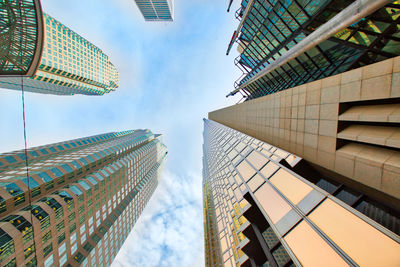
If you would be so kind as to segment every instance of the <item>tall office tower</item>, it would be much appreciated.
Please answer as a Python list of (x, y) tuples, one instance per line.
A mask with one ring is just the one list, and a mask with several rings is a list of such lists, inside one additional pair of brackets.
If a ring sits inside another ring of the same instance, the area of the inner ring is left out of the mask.
[(146, 21), (173, 21), (173, 0), (135, 0), (136, 3), (138, 7)]
[(400, 259), (400, 215), (362, 192), (320, 175), (300, 157), (211, 120), (204, 120), (203, 194), (204, 198), (205, 246), (206, 266), (399, 266)]
[(235, 82), (235, 90), (227, 95), (231, 96), (239, 92), (243, 95), (242, 101), (252, 99), (337, 74), (400, 55), (400, 15), (400, 2), (387, 0), (321, 0), (299, 1), (244, 0), (236, 14), (240, 22), (228, 47), (228, 54), (236, 40), (239, 44), (237, 49), (240, 54), (234, 62), (242, 71), (243, 75)]
[(1, 12), (3, 20), (0, 24), (2, 31), (0, 48), (2, 52), (0, 56), (0, 88), (20, 90), (23, 84), (25, 91), (61, 95), (72, 95), (76, 94), (93, 95), (102, 95), (118, 88), (118, 72), (105, 54), (97, 47), (67, 27), (48, 15), (42, 14), (39, 1), (29, 0), (19, 0), (17, 1), (6, 1), (1, 4), (2, 8)]
[(0, 155), (0, 266), (109, 266), (131, 230), (157, 186), (161, 167), (167, 155), (167, 150), (161, 139), (161, 135), (154, 134), (149, 129), (110, 133), (28, 149)]

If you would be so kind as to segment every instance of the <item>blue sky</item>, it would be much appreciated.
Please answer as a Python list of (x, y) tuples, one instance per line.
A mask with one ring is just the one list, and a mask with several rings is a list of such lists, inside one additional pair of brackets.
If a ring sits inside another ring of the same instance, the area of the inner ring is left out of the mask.
[[(141, 128), (147, 128), (164, 135), (164, 140), (169, 150), (168, 158), (160, 184), (114, 262), (112, 266), (204, 266), (203, 241), (202, 193), (201, 188), (203, 118), (208, 112), (237, 102), (239, 97), (226, 99), (225, 95), (233, 89), (233, 82), (241, 75), (232, 62), (237, 53), (233, 48), (230, 56), (225, 56), (227, 45), (238, 23), (234, 18), (233, 10), (226, 14), (228, 0), (175, 0), (175, 21), (171, 23), (152, 23), (144, 21), (133, 0), (42, 0), (43, 10), (103, 50), (120, 72), (120, 87), (115, 91), (103, 96), (58, 96), (26, 93), (26, 110), (28, 146), (35, 146), (107, 132)], [(0, 153), (23, 148), (21, 92), (0, 89), (0, 111), (3, 115), (0, 121)]]

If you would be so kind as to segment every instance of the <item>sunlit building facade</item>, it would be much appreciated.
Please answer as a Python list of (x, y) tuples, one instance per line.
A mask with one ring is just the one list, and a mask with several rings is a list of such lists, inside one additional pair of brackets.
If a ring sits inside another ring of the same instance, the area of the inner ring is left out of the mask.
[(229, 53), (234, 43), (237, 42), (239, 55), (234, 62), (242, 71), (242, 75), (235, 83), (235, 89), (228, 96), (241, 92), (244, 100), (252, 99), (334, 75), (400, 55), (400, 42), (399, 35), (400, 23), (399, 19), (400, 1), (372, 0), (368, 1), (338, 0), (284, 1), (243, 0), (240, 8), (236, 13), (240, 22), (229, 45), (227, 53)]
[(205, 235), (205, 266), (398, 266), (400, 262), (400, 234), (399, 214), (394, 210), (383, 209), (380, 203), (352, 188), (322, 175), (300, 157), (211, 120), (204, 119), (203, 170), (203, 183)]
[[(118, 71), (101, 49), (91, 43), (58, 21), (47, 14), (43, 14), (42, 22), (43, 24), (43, 39), (40, 63), (35, 71), (30, 75), (22, 77), (8, 76), (0, 76), (0, 88), (4, 88), (20, 90), (23, 84), (25, 91), (49, 94), (62, 95), (72, 95), (76, 94), (93, 95), (102, 95), (110, 92), (116, 89), (119, 83)], [(11, 46), (8, 51), (14, 51)]]
[(28, 149), (0, 155), (0, 266), (109, 266), (124, 242), (157, 186), (161, 168), (168, 152), (162, 141), (162, 136), (147, 130), (136, 130), (104, 134)]
[(173, 16), (173, 0), (135, 0), (136, 3), (145, 20), (148, 21), (173, 21), (174, 17)]

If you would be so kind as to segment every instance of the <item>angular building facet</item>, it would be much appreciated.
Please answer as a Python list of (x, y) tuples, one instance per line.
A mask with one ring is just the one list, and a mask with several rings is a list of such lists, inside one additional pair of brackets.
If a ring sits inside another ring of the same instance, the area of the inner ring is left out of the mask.
[[(35, 58), (38, 62), (35, 70), (28, 73), (17, 73), (25, 76), (12, 76), (8, 75), (2, 71), (3, 76), (0, 76), (0, 88), (19, 90), (24, 86), (24, 91), (60, 95), (72, 95), (76, 94), (93, 95), (102, 95), (114, 90), (118, 87), (119, 81), (117, 70), (100, 48), (94, 45), (78, 34), (47, 14), (43, 14), (38, 20), (42, 23), (42, 31), (37, 30), (35, 34), (33, 27), (24, 30), (25, 34), (30, 33), (31, 37), (21, 38), (17, 40), (13, 34), (3, 35), (2, 45), (12, 41), (12, 43), (3, 49), (12, 55), (17, 55), (21, 54), (20, 49), (14, 44), (18, 44), (30, 48), (33, 44), (28, 43), (37, 38), (45, 39), (38, 46)], [(7, 62), (16, 62), (10, 55), (6, 56), (1, 55), (0, 60)], [(27, 21), (23, 18), (10, 16), (15, 20), (16, 28), (21, 21)], [(14, 11), (19, 14), (20, 9), (15, 6)], [(23, 63), (34, 59), (23, 59)], [(8, 65), (3, 65), (3, 69), (7, 69)], [(36, 36), (41, 33), (43, 36)]]
[(167, 154), (167, 149), (163, 143), (161, 135), (155, 134), (148, 130), (136, 130), (110, 133), (32, 148), (0, 155), (0, 266), (109, 266), (124, 242), (157, 186), (161, 168)]
[(248, 100), (334, 75), (400, 55), (400, 41), (399, 37), (400, 29), (400, 5), (399, 1), (381, 0), (356, 1), (348, 0), (275, 1), (243, 0), (240, 8), (237, 12), (237, 16), (240, 22), (229, 45), (227, 53), (230, 51), (235, 41), (239, 43), (238, 50), (240, 54), (235, 60), (235, 64), (242, 70), (243, 74), (235, 84), (235, 90), (228, 95), (233, 95), (239, 92), (243, 95), (243, 99)]
[(362, 191), (322, 175), (303, 159), (280, 148), (261, 141), (211, 120), (204, 120), (203, 190), (205, 233), (205, 250), (206, 266), (400, 266), (400, 216), (397, 210), (375, 199)]
[(145, 20), (148, 21), (173, 21), (173, 0), (135, 0), (136, 3)]

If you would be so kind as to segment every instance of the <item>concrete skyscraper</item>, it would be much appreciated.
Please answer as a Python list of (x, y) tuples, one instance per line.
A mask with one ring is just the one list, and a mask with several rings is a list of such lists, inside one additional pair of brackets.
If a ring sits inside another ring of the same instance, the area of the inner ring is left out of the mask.
[(174, 11), (173, 4), (173, 0), (135, 0), (136, 3), (143, 16), (146, 21), (173, 21), (173, 9)]
[(204, 120), (203, 194), (204, 198), (205, 248), (206, 266), (398, 266), (400, 262), (400, 217), (394, 208), (389, 208), (361, 191), (319, 174), (300, 157), (210, 120)]
[(398, 266), (400, 262), (400, 86), (400, 12), (399, 1), (363, 0), (349, 1), (345, 0), (275, 1), (244, 0), (236, 13), (240, 23), (228, 47), (227, 54), (237, 41), (239, 55), (234, 62), (244, 71), (229, 96), (241, 92), (243, 103), (210, 112), (205, 122), (203, 172), (206, 262), (208, 266), (377, 266)]
[(20, 90), (23, 83), (25, 91), (50, 94), (63, 95), (83, 94), (88, 95), (102, 95), (118, 88), (118, 72), (105, 54), (97, 47), (52, 17), (42, 13), (39, 1), (31, 0), (20, 0), (18, 1), (7, 1), (3, 3), (3, 12), (2, 17), (6, 23), (0, 25), (2, 32), (0, 62), (0, 88)]
[(163, 143), (161, 135), (155, 134), (148, 130), (129, 131), (110, 133), (32, 148), (0, 155), (0, 266), (109, 266), (128, 235), (157, 186), (161, 168), (167, 154), (167, 149)]

